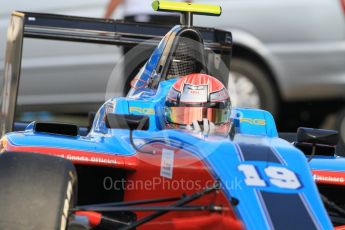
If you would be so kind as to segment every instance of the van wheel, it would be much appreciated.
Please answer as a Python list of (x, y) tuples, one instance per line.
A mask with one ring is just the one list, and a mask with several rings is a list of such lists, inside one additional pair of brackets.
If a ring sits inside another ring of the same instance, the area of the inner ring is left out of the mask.
[(234, 57), (231, 62), (228, 88), (233, 99), (235, 106), (240, 107), (245, 107), (258, 108), (270, 111), (273, 115), (277, 115), (279, 102), (276, 91), (273, 84), (269, 79), (266, 72), (260, 68), (257, 64), (242, 58), (238, 58)]
[(59, 229), (64, 230), (67, 228), (69, 213), (69, 209), (75, 206), (77, 190), (76, 192), (77, 175), (73, 164), (69, 161), (62, 158), (39, 154), (16, 152), (7, 152), (0, 155), (0, 225), (0, 229), (10, 229), (25, 230), (30, 229), (34, 230)]

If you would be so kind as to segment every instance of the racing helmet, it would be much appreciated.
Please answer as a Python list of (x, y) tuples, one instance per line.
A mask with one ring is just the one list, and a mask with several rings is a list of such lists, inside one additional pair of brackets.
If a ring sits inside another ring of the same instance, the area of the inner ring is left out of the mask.
[(231, 101), (227, 90), (223, 84), (218, 80), (210, 75), (198, 73), (193, 73), (180, 78), (173, 84), (167, 95), (165, 103), (165, 118), (167, 123), (173, 125), (186, 126), (192, 124), (193, 121), (201, 121), (205, 118), (217, 125), (221, 125), (229, 122), (231, 113)]

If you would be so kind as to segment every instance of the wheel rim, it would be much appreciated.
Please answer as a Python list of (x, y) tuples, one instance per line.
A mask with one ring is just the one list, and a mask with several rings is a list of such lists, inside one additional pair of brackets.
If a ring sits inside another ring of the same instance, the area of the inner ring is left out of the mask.
[(248, 77), (240, 73), (231, 71), (229, 75), (229, 81), (228, 86), (230, 97), (231, 95), (233, 105), (239, 107), (261, 108), (262, 108), (262, 103), (260, 97), (258, 88), (255, 85)]

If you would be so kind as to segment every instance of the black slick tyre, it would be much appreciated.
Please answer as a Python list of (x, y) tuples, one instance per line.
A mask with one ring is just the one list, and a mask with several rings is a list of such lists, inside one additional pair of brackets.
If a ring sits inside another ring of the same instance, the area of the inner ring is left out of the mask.
[(75, 168), (71, 162), (62, 158), (39, 154), (29, 153), (8, 152), (0, 155), (0, 229), (29, 230), (66, 229), (68, 221), (69, 210), (76, 200), (75, 194), (77, 179)]

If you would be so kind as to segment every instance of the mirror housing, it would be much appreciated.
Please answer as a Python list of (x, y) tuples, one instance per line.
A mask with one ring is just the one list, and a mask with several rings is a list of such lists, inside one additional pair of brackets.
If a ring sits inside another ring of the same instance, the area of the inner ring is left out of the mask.
[(311, 128), (299, 127), (297, 131), (297, 142), (301, 143), (320, 144), (324, 145), (335, 146), (338, 144), (339, 138), (339, 134), (337, 131), (333, 130), (315, 129)]
[(301, 127), (297, 131), (297, 141), (293, 144), (298, 148), (306, 155), (312, 156), (313, 154), (325, 156), (334, 156), (336, 149), (335, 147), (338, 143), (339, 139), (339, 135), (337, 131), (331, 130), (317, 129)]
[(135, 130), (148, 130), (149, 128), (149, 117), (144, 115), (138, 115), (120, 114), (116, 114), (110, 113), (106, 115), (106, 120), (105, 118), (106, 123), (106, 127), (112, 129), (128, 129), (132, 131)]

